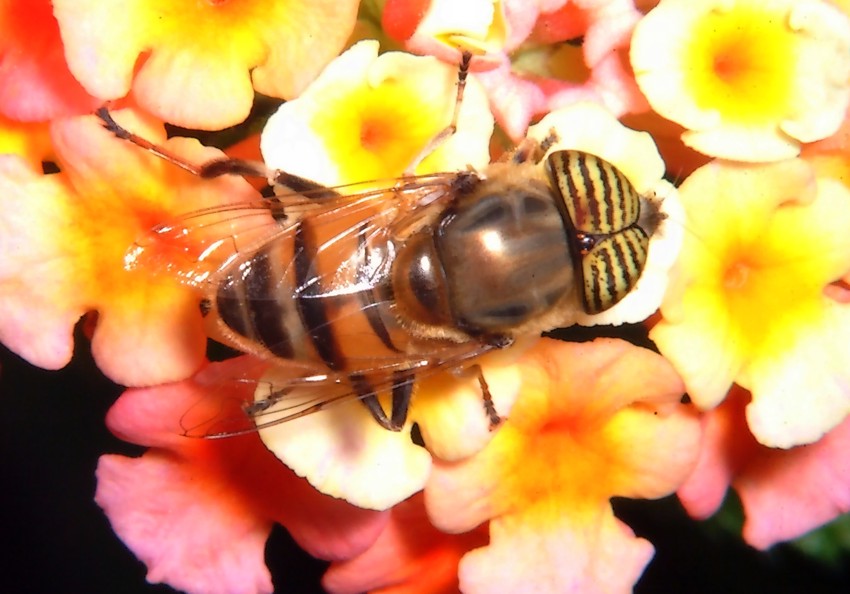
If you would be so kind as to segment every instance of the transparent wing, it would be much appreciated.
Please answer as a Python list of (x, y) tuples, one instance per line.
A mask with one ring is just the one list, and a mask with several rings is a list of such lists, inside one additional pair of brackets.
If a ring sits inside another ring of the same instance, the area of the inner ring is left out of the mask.
[[(213, 314), (235, 332), (229, 344), (255, 357), (255, 364), (235, 377), (220, 378), (218, 387), (210, 386), (211, 395), (185, 414), (182, 424), (187, 435), (216, 436), (240, 434), (316, 412), (335, 404), (407, 387), (420, 375), (454, 367), (492, 348), (484, 343), (413, 339), (390, 313), (394, 299), (387, 283), (390, 266), (408, 236), (432, 220), (450, 204), (457, 182), (467, 173), (444, 173), (398, 180), (392, 187), (312, 200), (296, 193), (265, 201), (216, 207), (190, 213), (157, 226), (128, 252), (128, 266), (152, 267), (204, 291), (210, 299)], [(268, 395), (254, 400), (259, 385)], [(262, 377), (272, 368), (275, 372), (273, 381)]]
[(415, 382), (437, 373), (461, 368), (468, 362), (495, 348), (487, 343), (469, 342), (438, 349), (429, 357), (407, 357), (389, 361), (363, 359), (368, 391), (363, 391), (363, 384), (355, 388), (350, 375), (332, 372), (319, 372), (301, 375), (302, 369), (273, 366), (249, 357), (235, 377), (232, 364), (221, 374), (209, 374), (200, 382), (202, 394), (195, 406), (186, 411), (180, 420), (180, 426), (187, 437), (220, 438), (242, 435), (319, 412), (334, 406), (375, 395), (387, 394), (396, 389), (412, 388)]
[[(337, 234), (376, 233), (381, 225), (392, 225), (393, 216), (403, 212), (415, 219), (417, 211), (446, 195), (459, 173), (440, 173), (387, 181), (388, 187), (375, 189), (376, 182), (366, 182), (329, 189), (346, 194), (326, 197), (327, 191), (322, 192), (322, 198), (311, 198), (310, 192), (283, 194), (266, 200), (214, 206), (184, 214), (159, 224), (138, 240), (127, 250), (124, 261), (126, 269), (144, 268), (153, 274), (169, 275), (190, 286), (204, 288), (215, 282), (222, 272), (275, 240), (284, 241), (293, 237), (301, 221), (311, 220), (313, 225), (338, 226)], [(345, 220), (350, 224), (348, 231), (340, 227)]]

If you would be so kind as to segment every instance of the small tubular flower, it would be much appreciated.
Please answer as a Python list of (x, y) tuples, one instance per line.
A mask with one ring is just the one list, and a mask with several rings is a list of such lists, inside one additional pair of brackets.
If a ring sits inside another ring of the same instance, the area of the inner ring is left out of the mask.
[(530, 121), (536, 116), (579, 101), (593, 101), (605, 106), (617, 115), (646, 109), (646, 102), (638, 89), (624, 58), (632, 30), (641, 15), (629, 0), (555, 0), (551, 2), (533, 3), (516, 0), (472, 2), (464, 4), (464, 11), (458, 12), (457, 4), (444, 0), (431, 2), (427, 7), (391, 0), (385, 6), (385, 25), (390, 35), (405, 43), (406, 48), (417, 53), (437, 56), (446, 61), (456, 60), (459, 48), (469, 49), (477, 54), (474, 64), (498, 122), (515, 143), (524, 137)]
[(796, 538), (850, 510), (850, 482), (847, 470), (847, 452), (850, 447), (850, 422), (847, 418), (816, 443), (787, 450), (768, 448), (758, 443), (746, 426), (745, 409), (750, 396), (740, 388), (734, 388), (725, 402), (703, 417), (704, 439), (698, 463), (692, 474), (677, 493), (688, 513), (700, 519), (708, 517), (719, 508), (730, 485), (738, 492), (745, 514), (743, 537), (750, 545), (765, 550), (776, 543)]
[(265, 0), (243, 0), (227, 2), (116, 1), (56, 0), (52, 3), (61, 29), (70, 70), (90, 93), (104, 100), (121, 98), (131, 91), (138, 104), (168, 122), (198, 129), (219, 129), (239, 123), (247, 117), (256, 91), (285, 99), (295, 98), (342, 48), (353, 29), (358, 5), (357, 1)]
[(631, 47), (631, 60), (637, 81), (655, 111), (689, 129), (682, 135), (685, 143), (709, 155), (752, 162), (770, 161), (797, 156), (801, 143), (822, 139), (837, 131), (850, 100), (850, 20), (839, 9), (821, 0), (782, 0), (768, 3), (761, 0), (714, 0), (697, 4), (686, 0), (663, 0), (636, 27)]
[[(330, 186), (398, 177), (420, 157), (432, 139), (448, 127), (451, 122), (456, 96), (457, 68), (428, 57), (419, 57), (399, 52), (391, 52), (378, 56), (378, 43), (364, 40), (355, 45), (331, 63), (322, 74), (298, 99), (284, 104), (270, 119), (263, 133), (261, 145), (266, 164)], [(486, 98), (473, 76), (467, 82), (456, 133), (429, 153), (416, 169), (416, 173), (458, 170), (471, 166), (479, 168), (489, 163), (489, 141), (493, 125)]]
[(553, 592), (576, 591), (628, 592), (652, 555), (652, 547), (615, 518), (608, 500), (614, 496), (657, 498), (674, 491), (686, 479), (696, 459), (700, 436), (698, 420), (680, 400), (684, 387), (672, 367), (658, 355), (619, 340), (603, 339), (581, 345), (542, 339), (518, 361), (523, 371), (523, 388), (507, 422), (488, 445), (473, 456), (456, 462), (436, 461), (425, 491), (426, 506), (433, 525), (446, 532), (465, 532), (490, 519), (490, 544), (466, 554), (460, 564), (460, 591), (471, 593), (518, 591)]
[(661, 309), (663, 318), (649, 335), (682, 375), (692, 399), (702, 409), (711, 409), (722, 401), (733, 382), (752, 392), (752, 401), (747, 408), (749, 427), (760, 443), (773, 447), (787, 447), (814, 442), (841, 422), (850, 410), (850, 359), (845, 345), (850, 332), (850, 311), (845, 303), (832, 299), (825, 289), (850, 272), (850, 190), (836, 179), (819, 175), (800, 159), (770, 164), (749, 166), (715, 161), (695, 171), (679, 188), (687, 216), (685, 226), (689, 230)]
[[(301, 546), (315, 556), (330, 560), (350, 558), (369, 547), (387, 523), (387, 515), (358, 509), (342, 501), (323, 496), (279, 463), (263, 446), (255, 433), (216, 441), (183, 437), (181, 425), (188, 411), (198, 416), (219, 414), (248, 385), (232, 382), (246, 364), (244, 358), (208, 366), (193, 380), (151, 388), (127, 390), (108, 412), (107, 424), (114, 433), (127, 441), (151, 447), (139, 459), (109, 454), (101, 458), (97, 471), (98, 485), (94, 500), (103, 508), (115, 532), (148, 568), (148, 582), (163, 582), (191, 594), (256, 594), (273, 592), (270, 575), (264, 564), (265, 542), (275, 521), (281, 523)], [(231, 392), (210, 390), (208, 383), (220, 385), (231, 380)]]
[[(158, 270), (126, 271), (124, 258), (129, 248), (153, 227), (180, 212), (232, 201), (245, 201), (258, 196), (242, 179), (201, 180), (107, 132), (93, 115), (55, 121), (49, 130), (61, 173), (44, 175), (13, 155), (0, 156), (0, 249), (0, 302), (5, 312), (0, 324), (0, 341), (35, 365), (51, 369), (62, 367), (71, 359), (73, 326), (85, 312), (97, 311), (98, 321), (91, 345), (99, 367), (113, 380), (130, 386), (186, 378), (202, 361), (205, 342), (197, 295)], [(202, 162), (222, 153), (187, 139), (164, 140), (163, 130), (126, 112), (115, 115), (129, 127), (193, 161)]]

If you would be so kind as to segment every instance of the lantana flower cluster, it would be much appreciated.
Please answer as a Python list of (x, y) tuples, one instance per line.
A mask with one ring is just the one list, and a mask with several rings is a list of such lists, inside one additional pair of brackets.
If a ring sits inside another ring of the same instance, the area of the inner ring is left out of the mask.
[[(191, 593), (263, 593), (288, 587), (272, 583), (263, 550), (273, 525), (280, 523), (307, 552), (330, 563), (322, 583), (329, 592), (630, 592), (653, 557), (653, 546), (613, 513), (611, 498), (655, 499), (675, 494), (696, 519), (713, 515), (732, 486), (745, 508), (744, 540), (759, 549), (800, 536), (850, 509), (850, 232), (850, 18), (847, 4), (822, 0), (660, 0), (355, 2), (251, 0), (201, 3), (13, 0), (0, 8), (0, 342), (34, 365), (57, 370), (72, 360), (74, 328), (84, 318), (94, 360), (108, 378), (127, 387), (105, 420), (113, 434), (149, 449), (139, 458), (105, 454), (98, 465), (96, 499), (119, 537), (148, 568), (148, 579)], [(516, 143), (541, 143), (545, 151), (582, 150), (610, 162), (661, 211), (641, 277), (630, 295), (604, 313), (590, 316), (578, 308), (555, 325), (617, 325), (650, 319), (654, 351), (614, 337), (576, 343), (534, 335), (474, 360), (475, 367), (438, 369), (418, 377), (407, 420), (399, 432), (382, 429), (356, 398), (299, 418), (214, 440), (191, 435), (194, 425), (242, 415), (244, 406), (296, 371), (248, 353), (218, 363), (206, 359), (208, 341), (222, 338), (205, 305), (204, 282), (227, 253), (248, 253), (277, 228), (256, 185), (238, 175), (198, 176), (196, 167), (227, 155), (189, 136), (189, 131), (212, 131), (230, 143), (236, 130), (263, 130), (226, 151), (323, 186), (368, 188), (389, 202), (412, 176), (467, 171), (483, 174)], [(148, 151), (106, 129), (95, 111), (105, 107), (120, 126), (157, 148)], [(458, 103), (458, 65), (465, 50), (474, 56)], [(487, 384), (499, 425), (484, 413), (482, 383)], [(281, 103), (266, 121), (251, 107)]]

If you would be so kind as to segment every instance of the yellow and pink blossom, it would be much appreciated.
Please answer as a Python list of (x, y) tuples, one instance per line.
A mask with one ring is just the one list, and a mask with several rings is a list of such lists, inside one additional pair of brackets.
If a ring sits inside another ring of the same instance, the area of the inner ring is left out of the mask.
[(460, 563), (460, 590), (473, 593), (533, 590), (537, 592), (589, 591), (629, 592), (652, 556), (652, 547), (613, 516), (609, 499), (615, 496), (657, 498), (675, 491), (684, 482), (695, 463), (701, 434), (695, 414), (679, 401), (685, 387), (671, 366), (658, 355), (619, 340), (603, 339), (579, 345), (543, 339), (520, 360), (524, 386), (507, 422), (487, 446), (471, 457), (453, 462), (436, 461), (424, 493), (431, 522), (443, 531), (462, 534), (489, 520), (490, 544), (467, 553)]
[(681, 373), (693, 401), (703, 410), (718, 406), (734, 382), (753, 393), (746, 412), (750, 429), (761, 444), (776, 447), (788, 447), (815, 442), (845, 418), (850, 410), (850, 357), (845, 345), (850, 331), (850, 308), (829, 296), (826, 288), (850, 273), (850, 190), (837, 179), (819, 173), (802, 159), (759, 165), (715, 161), (695, 171), (680, 187), (688, 232), (661, 309), (663, 319), (650, 333), (661, 351)]
[[(73, 327), (85, 313), (97, 312), (97, 325), (92, 340), (92, 351), (99, 366), (112, 380), (128, 385), (149, 384), (186, 378), (201, 364), (206, 342), (196, 293), (160, 270), (125, 270), (126, 252), (155, 225), (202, 206), (255, 199), (258, 194), (241, 179), (201, 180), (109, 133), (93, 115), (53, 121), (49, 130), (60, 173), (46, 175), (15, 155), (0, 155), (0, 250), (5, 256), (0, 263), (0, 298), (5, 314), (0, 322), (0, 339), (10, 348), (40, 368), (57, 369), (67, 364), (73, 354)], [(166, 143), (162, 127), (127, 112), (116, 113), (120, 122), (192, 161), (202, 162), (222, 154), (188, 139), (172, 139)]]
[[(125, 392), (108, 412), (107, 423), (110, 429), (125, 440), (151, 448), (139, 458), (111, 455), (102, 456), (98, 465), (95, 501), (103, 508), (116, 533), (147, 567), (149, 583), (163, 582), (187, 592), (271, 593), (273, 589), (264, 558), (265, 543), (275, 522), (283, 524), (298, 543), (315, 556), (329, 560), (346, 559), (362, 552), (379, 536), (388, 519), (385, 514), (358, 509), (342, 501), (321, 495), (279, 462), (263, 446), (256, 433), (215, 441), (182, 436), (187, 410), (199, 416), (221, 414), (233, 401), (250, 396), (251, 386), (231, 381), (243, 371), (244, 358), (207, 366), (196, 380)], [(230, 391), (211, 390), (209, 384), (220, 385), (231, 380)]]
[(725, 402), (702, 418), (705, 436), (698, 463), (692, 474), (677, 493), (688, 512), (700, 519), (708, 518), (720, 507), (730, 486), (737, 492), (744, 510), (743, 538), (753, 546), (765, 550), (777, 543), (797, 538), (850, 510), (850, 488), (847, 453), (850, 442), (850, 423), (846, 419), (816, 443), (784, 450), (766, 447), (758, 442), (746, 426), (745, 409), (750, 396), (743, 390), (735, 387)]
[(631, 61), (639, 86), (657, 113), (684, 126), (683, 141), (707, 155), (750, 162), (774, 161), (799, 155), (801, 144), (831, 136), (838, 128), (850, 101), (850, 19), (838, 9), (824, 0), (785, 0), (769, 2), (758, 0), (713, 0), (696, 4), (688, 0), (662, 0), (636, 27), (631, 47)]

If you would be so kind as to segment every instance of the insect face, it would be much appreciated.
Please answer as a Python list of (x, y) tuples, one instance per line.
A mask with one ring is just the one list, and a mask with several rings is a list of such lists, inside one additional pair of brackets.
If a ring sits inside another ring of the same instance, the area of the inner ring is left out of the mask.
[(548, 156), (548, 172), (562, 199), (558, 203), (562, 210), (576, 271), (580, 278), (582, 305), (587, 313), (594, 314), (607, 310), (618, 302), (633, 289), (646, 263), (649, 239), (660, 223), (657, 206), (643, 198), (620, 170), (597, 156), (577, 151), (557, 151)]

